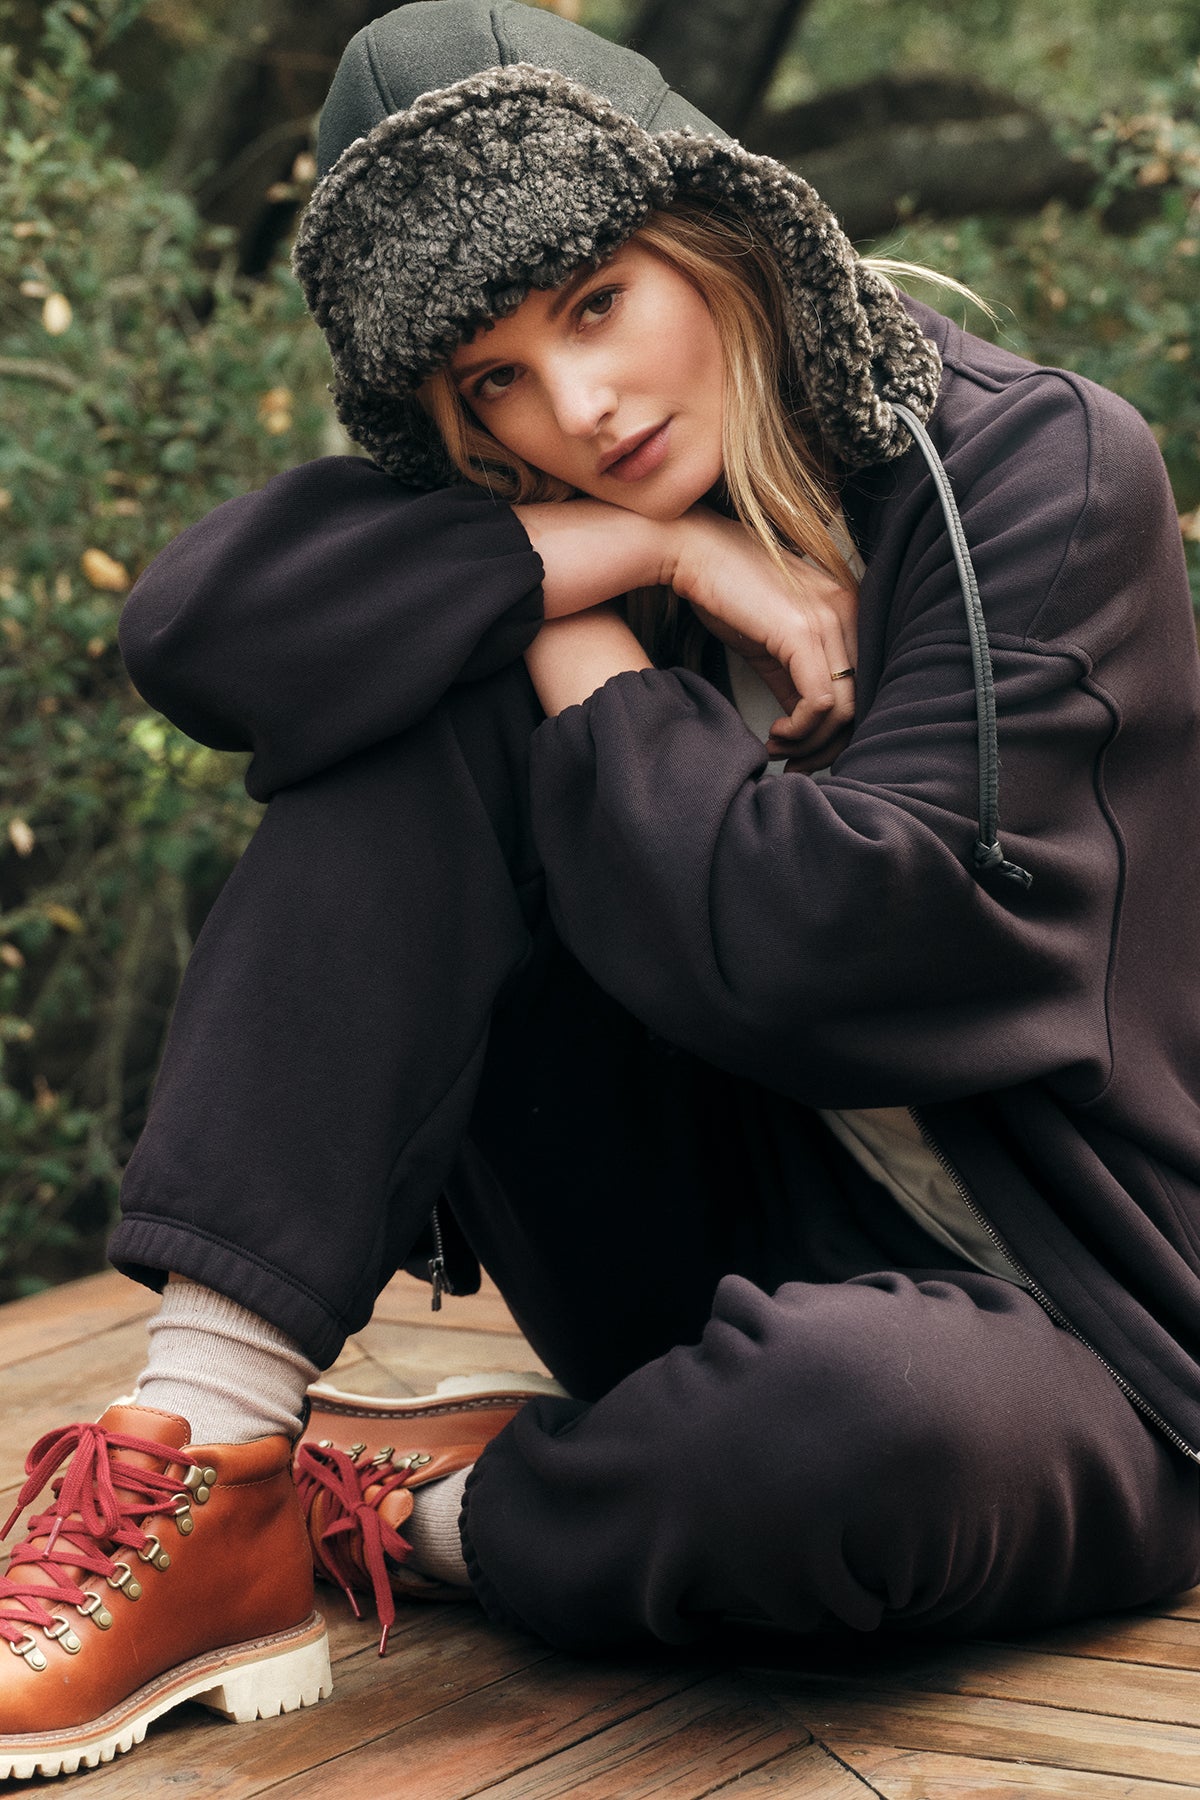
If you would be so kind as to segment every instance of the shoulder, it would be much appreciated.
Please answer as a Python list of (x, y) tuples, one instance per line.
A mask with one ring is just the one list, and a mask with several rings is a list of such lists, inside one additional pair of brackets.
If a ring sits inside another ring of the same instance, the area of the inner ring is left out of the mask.
[(1120, 587), (1126, 606), (1149, 580), (1173, 582), (1186, 606), (1186, 587), (1175, 507), (1162, 457), (1149, 426), (1135, 409), (1118, 395), (1073, 372), (1037, 364), (969, 334), (948, 319), (910, 302), (925, 332), (937, 342), (943, 358), (943, 383), (929, 430), (948, 470), (979, 572), (1001, 560), (1021, 566), (1032, 605), (1023, 627), (1038, 636), (1076, 635), (1082, 615), (1090, 622), (1089, 637), (1103, 630), (1102, 607), (1097, 605), (1104, 588)]
[[(909, 301), (924, 330), (939, 345), (944, 373), (935, 419), (942, 455), (962, 461), (965, 473), (974, 467), (996, 469), (1027, 453), (1039, 460), (1063, 458), (1056, 466), (1056, 486), (1074, 491), (1083, 500), (1093, 484), (1142, 469), (1157, 481), (1163, 477), (1162, 460), (1151, 430), (1136, 409), (1115, 393), (1070, 370), (1035, 363), (1007, 349), (974, 336), (948, 318)], [(1019, 472), (1006, 466), (1003, 472), (1010, 477)]]

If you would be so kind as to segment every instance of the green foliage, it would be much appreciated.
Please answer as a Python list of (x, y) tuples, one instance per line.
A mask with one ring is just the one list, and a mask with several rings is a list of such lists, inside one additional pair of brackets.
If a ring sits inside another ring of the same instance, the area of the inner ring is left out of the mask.
[(1124, 0), (1058, 0), (1050, 7), (1041, 0), (945, 0), (814, 0), (804, 15), (796, 40), (773, 85), (769, 103), (781, 106), (879, 75), (931, 69), (975, 78), (1044, 110), (1049, 116), (1088, 126), (1102, 107), (1133, 108), (1147, 83), (1171, 78), (1181, 63), (1200, 54), (1200, 15), (1193, 0), (1146, 0), (1134, 9)]
[(227, 241), (202, 224), (188, 200), (160, 188), (111, 151), (107, 128), (114, 82), (96, 71), (96, 55), (138, 8), (128, 0), (56, 1), (45, 9), (43, 45), (32, 69), (20, 69), (11, 50), (0, 54), (0, 583), (0, 1135), (0, 1298), (72, 1269), (80, 1244), (93, 1255), (111, 1217), (120, 1171), (140, 1123), (167, 1013), (197, 924), (260, 815), (241, 789), (243, 759), (201, 750), (147, 710), (125, 678), (114, 635), (125, 588), (157, 550), (212, 506), (322, 449), (324, 354), (289, 274), (250, 286), (236, 279)]
[[(966, 282), (999, 311), (997, 325), (968, 307), (968, 327), (1040, 362), (1070, 368), (1122, 394), (1146, 416), (1164, 453), (1181, 513), (1194, 592), (1200, 605), (1200, 70), (1199, 66), (1152, 90), (1147, 104), (1127, 115), (1110, 114), (1078, 141), (1095, 162), (1098, 180), (1093, 204), (1081, 213), (1053, 204), (1034, 220), (966, 220), (949, 228), (917, 222), (873, 249), (938, 268)], [(961, 304), (934, 293), (929, 297), (945, 311), (962, 314)], [(1112, 230), (1113, 215), (1129, 220), (1128, 229)]]

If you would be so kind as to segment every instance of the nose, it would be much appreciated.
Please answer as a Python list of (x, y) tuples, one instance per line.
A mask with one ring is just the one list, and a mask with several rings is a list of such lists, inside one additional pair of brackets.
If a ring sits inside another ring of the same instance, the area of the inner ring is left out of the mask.
[(615, 413), (617, 401), (615, 390), (603, 371), (591, 368), (572, 358), (570, 363), (552, 371), (549, 378), (549, 394), (557, 424), (564, 435), (584, 439), (595, 436), (606, 420)]

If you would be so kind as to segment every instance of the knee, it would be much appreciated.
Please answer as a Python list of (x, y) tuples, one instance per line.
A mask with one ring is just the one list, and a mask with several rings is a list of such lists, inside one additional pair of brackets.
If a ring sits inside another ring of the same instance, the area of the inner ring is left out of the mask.
[(708, 1363), (716, 1405), (705, 1436), (716, 1465), (737, 1470), (737, 1502), (743, 1518), (756, 1519), (760, 1542), (778, 1541), (779, 1531), (822, 1528), (833, 1539), (885, 1545), (923, 1520), (932, 1531), (948, 1530), (964, 1492), (985, 1496), (994, 1477), (971, 1369), (948, 1379), (945, 1349), (929, 1319), (929, 1296), (900, 1275), (881, 1275), (859, 1282), (817, 1286), (794, 1284), (769, 1297), (736, 1277), (723, 1283), (699, 1353)]

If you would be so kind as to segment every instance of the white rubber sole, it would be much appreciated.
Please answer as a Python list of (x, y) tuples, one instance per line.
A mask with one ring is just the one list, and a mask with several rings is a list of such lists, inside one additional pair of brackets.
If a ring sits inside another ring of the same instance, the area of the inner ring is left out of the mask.
[(469, 1399), (491, 1400), (508, 1398), (522, 1400), (543, 1395), (566, 1396), (566, 1390), (550, 1377), (533, 1372), (489, 1372), (479, 1374), (450, 1376), (439, 1382), (431, 1394), (403, 1397), (357, 1394), (323, 1383), (315, 1383), (307, 1390), (310, 1400), (332, 1410), (340, 1406), (353, 1408), (367, 1415), (374, 1413), (389, 1417), (426, 1413), (440, 1402)]
[(233, 1722), (244, 1723), (293, 1711), (329, 1696), (332, 1686), (325, 1621), (315, 1612), (306, 1623), (281, 1634), (205, 1654), (162, 1674), (115, 1709), (84, 1725), (43, 1734), (0, 1735), (0, 1779), (67, 1774), (108, 1762), (143, 1740), (151, 1722), (188, 1699), (205, 1705)]

